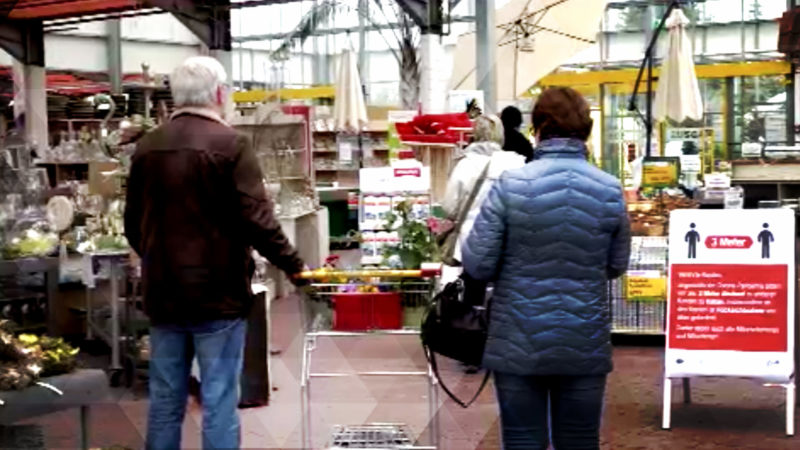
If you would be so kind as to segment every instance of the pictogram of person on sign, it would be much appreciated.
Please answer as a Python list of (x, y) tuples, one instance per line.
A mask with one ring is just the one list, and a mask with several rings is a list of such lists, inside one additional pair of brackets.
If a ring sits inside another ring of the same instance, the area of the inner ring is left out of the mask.
[(770, 259), (770, 243), (774, 241), (774, 236), (769, 230), (769, 224), (764, 222), (763, 226), (763, 230), (759, 234), (757, 239), (762, 245), (762, 259)]
[(685, 237), (685, 241), (688, 242), (688, 259), (696, 259), (696, 250), (697, 244), (700, 240), (700, 234), (695, 230), (696, 224), (691, 222), (690, 226), (691, 230), (687, 233)]

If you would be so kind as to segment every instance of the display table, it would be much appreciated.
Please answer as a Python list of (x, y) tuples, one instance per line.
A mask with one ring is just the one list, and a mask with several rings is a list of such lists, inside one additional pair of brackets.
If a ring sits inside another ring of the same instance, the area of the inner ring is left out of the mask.
[[(322, 208), (307, 214), (288, 217), (278, 217), (283, 231), (289, 240), (296, 248), (300, 256), (309, 267), (321, 267), (329, 253), (330, 242), (329, 237), (329, 214), (327, 208)], [(292, 292), (293, 288), (287, 277), (274, 266), (269, 267), (269, 278), (275, 282), (275, 297), (282, 297)]]
[(67, 409), (78, 408), (80, 412), (80, 448), (89, 449), (89, 407), (94, 404), (104, 402), (110, 399), (105, 372), (98, 370), (80, 370), (70, 374), (47, 378), (41, 380), (61, 391), (63, 395), (58, 394), (49, 389), (39, 386), (33, 386), (21, 391), (6, 391), (0, 392), (0, 400), (5, 403), (0, 406), (0, 425), (10, 425), (23, 420), (48, 414)]
[[(87, 339), (91, 340), (95, 335), (103, 340), (111, 348), (111, 357), (110, 368), (113, 372), (122, 370), (122, 356), (124, 343), (121, 334), (120, 311), (122, 299), (119, 290), (120, 283), (124, 278), (123, 266), (130, 261), (130, 251), (116, 251), (110, 252), (87, 253), (83, 257), (83, 270), (84, 284), (86, 285)], [(95, 308), (92, 291), (96, 286), (97, 272), (101, 272), (105, 265), (108, 269), (108, 277), (110, 285), (110, 294), (107, 299), (109, 307), (107, 312), (111, 315), (106, 319), (106, 310)]]

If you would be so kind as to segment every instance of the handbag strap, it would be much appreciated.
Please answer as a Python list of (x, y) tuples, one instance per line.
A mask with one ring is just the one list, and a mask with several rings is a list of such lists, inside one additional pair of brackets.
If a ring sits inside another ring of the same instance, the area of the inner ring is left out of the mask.
[(459, 213), (458, 219), (455, 225), (454, 233), (458, 236), (460, 233), (461, 227), (467, 216), (488, 174), (490, 163), (491, 165), (491, 156), (489, 156), (489, 160), (486, 164), (474, 186), (466, 203), (464, 203)]
[(472, 405), (480, 395), (486, 386), (491, 375), (491, 371), (486, 370), (484, 377), (478, 390), (468, 402), (465, 402), (460, 399), (448, 389), (439, 373), (438, 366), (436, 359), (435, 352), (431, 351), (428, 346), (424, 346), (425, 353), (433, 373), (442, 389), (452, 400), (465, 409)]

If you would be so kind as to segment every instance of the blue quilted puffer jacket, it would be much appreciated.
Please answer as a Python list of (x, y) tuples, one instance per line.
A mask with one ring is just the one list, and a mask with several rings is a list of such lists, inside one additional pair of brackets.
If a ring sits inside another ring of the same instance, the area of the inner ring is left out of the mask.
[(494, 185), (462, 250), (463, 267), (474, 278), (495, 282), (490, 315), (489, 336), (483, 362), (487, 369), (518, 375), (601, 375), (612, 370), (609, 305), (607, 297), (607, 281), (621, 275), (627, 268), (630, 250), (630, 229), (621, 185), (617, 179), (587, 163), (585, 143), (574, 139), (550, 139), (542, 142), (536, 150), (534, 161), (519, 169), (506, 171)]

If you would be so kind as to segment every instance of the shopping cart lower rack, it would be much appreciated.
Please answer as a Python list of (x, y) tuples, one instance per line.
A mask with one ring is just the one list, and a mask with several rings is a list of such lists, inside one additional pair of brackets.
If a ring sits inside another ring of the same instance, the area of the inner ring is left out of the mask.
[(413, 439), (404, 424), (385, 424), (377, 423), (375, 424), (348, 426), (336, 426), (333, 433), (331, 450), (350, 449), (373, 449), (377, 448), (381, 449), (388, 448), (394, 449), (413, 448)]
[(438, 447), (439, 427), (436, 412), (438, 405), (437, 381), (429, 366), (423, 371), (374, 371), (350, 373), (320, 373), (312, 371), (311, 357), (319, 338), (363, 337), (381, 335), (395, 335), (418, 336), (423, 315), (433, 296), (440, 271), (439, 267), (433, 270), (409, 270), (311, 271), (303, 273), (302, 277), (313, 282), (312, 293), (304, 296), (301, 311), (304, 333), (301, 381), (301, 415), (303, 448), (313, 448), (311, 428), (311, 402), (310, 381), (314, 378), (355, 376), (426, 377), (428, 384), (430, 446), (415, 446), (404, 424), (369, 424), (353, 426), (336, 426), (332, 437), (330, 448), (413, 449), (434, 449)]

